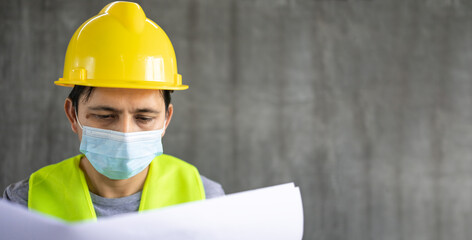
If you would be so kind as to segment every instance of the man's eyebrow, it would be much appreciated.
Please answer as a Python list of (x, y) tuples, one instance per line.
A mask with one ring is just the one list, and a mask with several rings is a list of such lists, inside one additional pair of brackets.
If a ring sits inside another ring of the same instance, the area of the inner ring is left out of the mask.
[[(123, 110), (119, 110), (112, 107), (106, 106), (95, 106), (91, 107), (88, 107), (89, 110), (100, 111), (108, 111), (112, 112), (121, 113), (122, 111)], [(141, 108), (136, 110), (132, 112), (137, 113), (153, 113), (157, 114), (161, 112), (150, 108)]]
[(93, 107), (88, 107), (89, 110), (102, 111), (106, 111), (117, 112), (119, 113), (123, 111), (107, 106), (95, 106)]
[(153, 113), (157, 114), (161, 112), (153, 109), (147, 108), (141, 108), (139, 109), (135, 109), (137, 110), (133, 112), (138, 113)]

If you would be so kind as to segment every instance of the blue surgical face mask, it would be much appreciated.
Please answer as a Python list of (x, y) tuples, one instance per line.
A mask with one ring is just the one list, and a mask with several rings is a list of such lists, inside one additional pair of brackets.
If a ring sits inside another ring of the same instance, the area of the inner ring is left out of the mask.
[(102, 174), (111, 179), (127, 179), (137, 174), (145, 169), (155, 157), (161, 155), (163, 151), (161, 136), (165, 128), (165, 121), (163, 128), (158, 130), (126, 133), (121, 132), (90, 127), (81, 125), (77, 117), (77, 121), (82, 130), (82, 137), (80, 147), (80, 151), (84, 154), (95, 169)]

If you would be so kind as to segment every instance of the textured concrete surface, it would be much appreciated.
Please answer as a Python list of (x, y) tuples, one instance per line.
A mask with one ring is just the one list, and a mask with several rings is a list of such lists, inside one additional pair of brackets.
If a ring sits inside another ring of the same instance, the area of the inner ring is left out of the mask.
[[(204, 175), (222, 183), (228, 193), (292, 181), (301, 187), (305, 211), (305, 239), (408, 240), (470, 239), (472, 218), (472, 2), (464, 0), (420, 0), (416, 1), (374, 0), (345, 1), (341, 0), (193, 0), (164, 0), (160, 1), (140, 1), (148, 16), (164, 28), (172, 40), (177, 54), (179, 70), (190, 89), (172, 94), (176, 112), (165, 139), (165, 151), (195, 164)], [(63, 101), (69, 90), (52, 84), (62, 74), (62, 64), (68, 41), (77, 27), (103, 7), (107, 1), (38, 1), (0, 0), (0, 188), (24, 178), (42, 166), (56, 162), (78, 153), (78, 140), (71, 130), (63, 112)]]

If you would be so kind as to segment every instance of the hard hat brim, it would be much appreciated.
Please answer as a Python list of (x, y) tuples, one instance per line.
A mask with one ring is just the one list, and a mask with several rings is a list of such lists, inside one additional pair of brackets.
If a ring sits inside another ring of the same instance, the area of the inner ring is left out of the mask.
[(103, 80), (97, 81), (89, 80), (85, 81), (81, 80), (66, 80), (61, 78), (53, 83), (59, 86), (72, 87), (76, 85), (94, 87), (119, 88), (142, 89), (170, 90), (183, 90), (188, 89), (189, 85), (170, 85), (166, 82), (144, 81), (124, 81), (126, 82), (121, 81), (117, 82), (108, 80), (109, 81)]

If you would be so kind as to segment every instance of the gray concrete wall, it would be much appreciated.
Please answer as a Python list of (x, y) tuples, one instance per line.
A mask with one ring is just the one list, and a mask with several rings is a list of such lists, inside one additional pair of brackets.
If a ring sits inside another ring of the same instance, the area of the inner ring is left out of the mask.
[[(434, 0), (400, 1), (362, 0), (354, 1), (332, 0), (227, 0), (161, 0), (163, 1), (140, 1), (148, 16), (164, 28), (172, 40), (177, 54), (179, 69), (190, 89), (173, 95), (176, 113), (165, 138), (165, 151), (195, 164), (204, 175), (222, 183), (228, 193), (293, 181), (302, 188), (305, 215), (305, 239), (408, 240), (470, 239), (472, 227), (472, 2), (464, 0)], [(71, 130), (63, 112), (63, 101), (69, 89), (52, 85), (62, 74), (63, 60), (68, 41), (77, 27), (103, 7), (107, 1), (40, 1), (0, 0), (0, 188), (27, 177), (30, 173), (47, 164), (54, 163), (78, 153), (78, 140)]]

